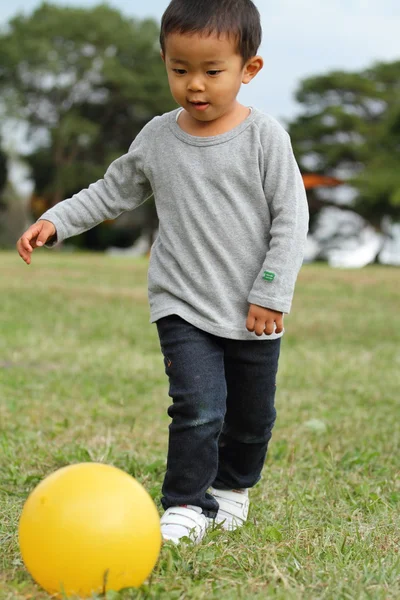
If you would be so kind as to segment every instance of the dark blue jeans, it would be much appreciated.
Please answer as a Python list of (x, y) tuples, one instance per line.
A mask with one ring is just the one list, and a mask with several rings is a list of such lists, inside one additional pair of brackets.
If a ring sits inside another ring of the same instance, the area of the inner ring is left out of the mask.
[(206, 491), (211, 485), (219, 489), (251, 488), (259, 481), (276, 415), (274, 403), (280, 344), (280, 339), (245, 341), (221, 338), (200, 330), (176, 315), (172, 315), (158, 320), (157, 325), (166, 373), (169, 378), (169, 394), (173, 401), (167, 412), (172, 419), (169, 429), (169, 440), (167, 470), (162, 489), (162, 504), (165, 510), (171, 506), (190, 504), (200, 506), (207, 516), (214, 517), (218, 508), (218, 502)]

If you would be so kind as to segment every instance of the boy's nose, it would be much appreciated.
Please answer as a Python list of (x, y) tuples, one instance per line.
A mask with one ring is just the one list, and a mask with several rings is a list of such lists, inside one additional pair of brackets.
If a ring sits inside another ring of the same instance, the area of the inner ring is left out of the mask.
[(188, 89), (193, 92), (201, 91), (205, 91), (205, 86), (203, 81), (202, 78), (198, 77), (194, 77), (189, 81), (188, 85)]

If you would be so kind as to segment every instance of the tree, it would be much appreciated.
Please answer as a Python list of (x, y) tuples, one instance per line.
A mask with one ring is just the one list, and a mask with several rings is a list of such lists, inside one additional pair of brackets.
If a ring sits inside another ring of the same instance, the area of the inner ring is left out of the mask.
[[(6, 203), (3, 195), (4, 189), (6, 185), (8, 176), (7, 162), (7, 158), (5, 154), (0, 149), (0, 218), (2, 212), (6, 207)], [(3, 230), (2, 219), (0, 219), (0, 235)]]
[(7, 182), (8, 175), (7, 162), (7, 158), (5, 154), (0, 150), (0, 209), (2, 206), (2, 202), (1, 197), (4, 189)]
[[(343, 179), (350, 183), (357, 192), (351, 207), (379, 228), (383, 215), (388, 215), (395, 219), (400, 219), (400, 173), (398, 166), (400, 147), (400, 61), (390, 63), (379, 63), (358, 73), (337, 71), (303, 80), (296, 94), (296, 99), (302, 106), (302, 112), (289, 126), (295, 152), (301, 169), (304, 173), (313, 172)], [(318, 196), (313, 198), (316, 206), (323, 206), (325, 200)]]
[(126, 152), (134, 137), (151, 118), (175, 107), (168, 88), (167, 80), (159, 54), (157, 22), (150, 20), (139, 21), (124, 17), (116, 10), (104, 5), (89, 9), (61, 7), (49, 4), (43, 4), (29, 16), (18, 16), (11, 20), (7, 30), (0, 35), (0, 91), (8, 116), (24, 121), (28, 124), (30, 138), (35, 149), (26, 157), (31, 166), (35, 183), (35, 194), (52, 205), (76, 192), (101, 177), (112, 160)]

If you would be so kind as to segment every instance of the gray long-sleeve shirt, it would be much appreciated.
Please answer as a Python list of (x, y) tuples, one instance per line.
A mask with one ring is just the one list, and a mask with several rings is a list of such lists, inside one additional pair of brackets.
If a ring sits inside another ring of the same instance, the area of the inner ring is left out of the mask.
[(227, 338), (253, 340), (280, 337), (276, 334), (258, 337), (246, 330), (245, 324), (250, 303), (289, 313), (297, 276), (301, 265), (308, 226), (308, 208), (302, 179), (292, 151), (289, 136), (276, 120), (253, 108), (248, 118), (229, 132), (214, 137), (195, 137), (183, 131), (177, 122), (177, 110), (155, 118), (147, 124), (133, 142), (127, 154), (113, 162), (102, 179), (46, 212), (42, 217), (55, 225), (59, 241), (86, 231), (106, 219), (114, 219), (124, 211), (132, 210), (154, 194), (159, 220), (159, 232), (152, 249), (148, 276), (151, 322), (172, 314), (177, 314), (200, 329)]

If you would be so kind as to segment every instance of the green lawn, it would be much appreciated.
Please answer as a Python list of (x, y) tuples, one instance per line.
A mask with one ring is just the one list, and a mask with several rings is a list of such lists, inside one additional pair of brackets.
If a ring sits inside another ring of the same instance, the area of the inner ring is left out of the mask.
[[(244, 529), (231, 533), (215, 531), (199, 547), (164, 547), (150, 582), (137, 591), (107, 594), (109, 600), (148, 598), (183, 599), (393, 599), (400, 599), (400, 477), (400, 315), (399, 270), (376, 266), (354, 271), (331, 270), (322, 264), (302, 268), (292, 313), (287, 319), (277, 391), (278, 417), (262, 482), (253, 491), (250, 518)], [(43, 251), (36, 251), (30, 268), (14, 253), (0, 253), (0, 600), (48, 598), (25, 572), (18, 550), (17, 525), (24, 499), (40, 480), (58, 467), (81, 461), (103, 461), (118, 466), (135, 476), (158, 502), (166, 458), (169, 397), (155, 327), (148, 323), (146, 284), (146, 260)]]

